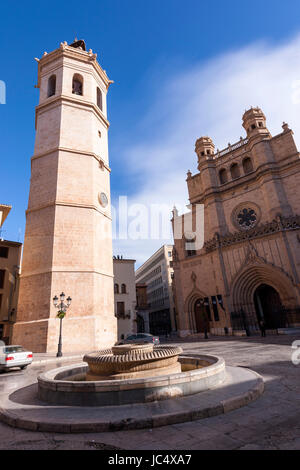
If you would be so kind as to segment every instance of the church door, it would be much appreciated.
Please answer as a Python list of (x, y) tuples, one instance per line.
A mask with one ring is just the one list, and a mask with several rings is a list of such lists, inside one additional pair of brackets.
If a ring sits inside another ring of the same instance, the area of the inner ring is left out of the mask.
[(199, 300), (197, 300), (195, 304), (194, 311), (195, 317), (196, 329), (197, 333), (200, 333), (209, 332), (210, 328), (209, 327), (209, 322), (204, 304)]
[(256, 290), (254, 295), (254, 299), (257, 317), (259, 322), (263, 319), (265, 323), (266, 329), (275, 329), (280, 327), (285, 326), (285, 323), (282, 311), (282, 306), (279, 294), (274, 288), (265, 284), (261, 284)]

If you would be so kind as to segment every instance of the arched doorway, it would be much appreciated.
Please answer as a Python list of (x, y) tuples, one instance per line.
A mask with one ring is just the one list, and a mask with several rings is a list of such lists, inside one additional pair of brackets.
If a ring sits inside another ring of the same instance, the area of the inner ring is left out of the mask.
[(264, 320), (266, 329), (274, 329), (285, 326), (285, 321), (282, 309), (282, 305), (279, 293), (275, 289), (269, 285), (265, 284), (261, 284), (254, 292), (254, 301), (258, 322)]
[(210, 330), (209, 320), (207, 314), (203, 299), (197, 299), (194, 305), (194, 312), (196, 329), (197, 333), (202, 333), (209, 332)]

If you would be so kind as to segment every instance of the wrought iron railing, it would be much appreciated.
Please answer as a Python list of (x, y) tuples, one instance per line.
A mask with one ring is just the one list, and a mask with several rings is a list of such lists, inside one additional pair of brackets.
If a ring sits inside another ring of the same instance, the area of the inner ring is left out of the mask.
[(215, 158), (218, 158), (223, 156), (245, 145), (248, 143), (248, 139), (246, 138), (241, 138), (238, 142), (234, 144), (230, 144), (224, 149), (220, 151), (219, 149), (215, 154)]

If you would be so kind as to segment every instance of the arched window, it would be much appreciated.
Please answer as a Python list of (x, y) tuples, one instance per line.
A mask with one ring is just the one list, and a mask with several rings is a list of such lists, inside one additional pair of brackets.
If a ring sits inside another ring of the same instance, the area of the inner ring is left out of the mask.
[(240, 171), (237, 163), (233, 163), (235, 164), (232, 164), (230, 170), (232, 179), (236, 179), (240, 177)]
[(126, 293), (126, 286), (127, 285), (123, 284), (121, 286), (121, 293), (124, 294)]
[(72, 93), (78, 95), (83, 95), (83, 78), (81, 75), (77, 74), (76, 73), (73, 77), (72, 88)]
[(119, 285), (118, 284), (114, 284), (114, 292), (115, 294), (119, 294)]
[(219, 171), (219, 176), (220, 184), (223, 184), (227, 182), (227, 173), (226, 168), (225, 170), (224, 168)]
[(253, 171), (253, 166), (252, 161), (250, 157), (246, 157), (243, 161), (243, 169), (245, 174), (247, 174)]
[(99, 87), (97, 87), (97, 105), (100, 109), (101, 111), (103, 110), (102, 97), (102, 93)]
[(57, 76), (53, 75), (49, 78), (48, 83), (48, 89), (47, 96), (50, 97), (54, 95), (55, 95), (56, 91), (56, 77)]

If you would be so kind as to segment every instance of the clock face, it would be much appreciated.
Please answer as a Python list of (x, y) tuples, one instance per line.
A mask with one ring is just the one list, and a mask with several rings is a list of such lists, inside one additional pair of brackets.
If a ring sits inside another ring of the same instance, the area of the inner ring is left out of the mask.
[(242, 208), (237, 214), (237, 222), (240, 228), (244, 230), (247, 230), (254, 227), (256, 225), (257, 221), (257, 215), (254, 209), (250, 208)]
[(99, 201), (102, 206), (103, 207), (105, 208), (108, 204), (108, 199), (105, 193), (103, 192), (102, 191), (99, 195)]

